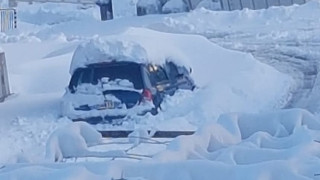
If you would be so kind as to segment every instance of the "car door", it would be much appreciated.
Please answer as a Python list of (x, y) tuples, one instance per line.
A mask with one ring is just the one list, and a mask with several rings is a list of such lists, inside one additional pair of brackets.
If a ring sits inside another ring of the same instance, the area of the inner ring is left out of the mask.
[(157, 65), (149, 65), (148, 70), (149, 68), (150, 77), (152, 85), (152, 86), (156, 88), (159, 93), (164, 95), (166, 94), (173, 95), (177, 88), (176, 86), (172, 85), (172, 84), (166, 72), (161, 66)]

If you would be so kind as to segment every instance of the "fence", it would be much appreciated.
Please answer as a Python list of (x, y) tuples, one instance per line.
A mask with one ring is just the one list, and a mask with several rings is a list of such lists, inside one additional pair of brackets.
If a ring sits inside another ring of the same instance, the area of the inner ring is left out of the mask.
[(240, 10), (245, 8), (257, 10), (255, 9), (261, 9), (268, 8), (272, 6), (289, 6), (295, 4), (302, 4), (306, 3), (307, 0), (220, 0), (221, 6), (223, 10)]
[(4, 101), (5, 98), (10, 95), (9, 83), (8, 78), (8, 74), (6, 66), (5, 54), (2, 52), (0, 52), (0, 102)]
[(16, 18), (17, 20), (17, 14), (15, 9), (0, 9), (0, 32), (4, 32), (9, 30), (17, 28), (17, 23)]

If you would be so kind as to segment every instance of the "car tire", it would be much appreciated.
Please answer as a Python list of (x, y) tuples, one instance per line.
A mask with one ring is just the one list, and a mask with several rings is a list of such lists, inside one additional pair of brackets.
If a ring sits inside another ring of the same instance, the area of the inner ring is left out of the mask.
[(158, 110), (157, 109), (159, 108), (152, 108), (150, 112), (153, 116), (157, 115), (158, 114)]

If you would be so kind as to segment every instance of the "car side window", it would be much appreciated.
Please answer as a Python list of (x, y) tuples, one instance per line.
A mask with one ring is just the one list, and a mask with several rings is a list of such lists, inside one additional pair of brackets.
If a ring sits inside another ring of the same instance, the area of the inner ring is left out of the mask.
[(68, 87), (71, 93), (74, 93), (75, 92), (75, 88), (77, 87), (81, 73), (82, 73), (82, 69), (79, 69), (75, 70), (75, 71), (72, 76)]
[(179, 73), (177, 66), (172, 62), (167, 62), (166, 64), (166, 68), (168, 72), (168, 74), (170, 78), (170, 79), (174, 80), (178, 77)]
[(78, 84), (87, 84), (92, 83), (92, 69), (88, 68), (87, 68), (83, 70), (79, 79), (80, 80)]
[(150, 74), (151, 83), (154, 85), (155, 85), (160, 82), (167, 81), (168, 79), (168, 78), (165, 71), (164, 70), (161, 66), (155, 65), (149, 65), (148, 69)]

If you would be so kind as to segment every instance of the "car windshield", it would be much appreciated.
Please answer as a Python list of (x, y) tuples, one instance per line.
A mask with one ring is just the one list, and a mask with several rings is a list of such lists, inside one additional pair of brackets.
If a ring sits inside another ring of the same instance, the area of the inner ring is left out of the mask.
[(140, 66), (137, 64), (114, 64), (116, 65), (111, 65), (98, 67), (94, 67), (93, 70), (93, 77), (92, 82), (93, 84), (97, 84), (103, 78), (107, 78), (110, 80), (108, 81), (113, 81), (117, 79), (126, 80), (127, 80), (132, 83), (133, 83), (135, 89), (143, 89), (143, 84), (140, 70)]

